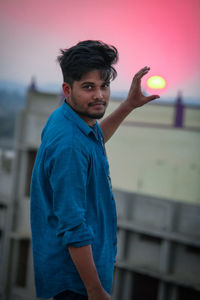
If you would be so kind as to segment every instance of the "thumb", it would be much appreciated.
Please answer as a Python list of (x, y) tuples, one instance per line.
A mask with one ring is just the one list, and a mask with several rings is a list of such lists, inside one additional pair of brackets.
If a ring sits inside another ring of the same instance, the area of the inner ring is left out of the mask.
[(148, 102), (159, 98), (161, 97), (158, 95), (152, 95), (147, 97), (148, 101)]

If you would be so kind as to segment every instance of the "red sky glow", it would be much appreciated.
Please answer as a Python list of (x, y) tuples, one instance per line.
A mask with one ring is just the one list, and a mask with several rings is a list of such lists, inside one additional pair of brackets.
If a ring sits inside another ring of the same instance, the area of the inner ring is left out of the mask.
[(120, 60), (117, 66), (118, 77), (112, 85), (114, 90), (127, 90), (130, 84), (133, 75), (141, 68), (146, 65), (152, 67), (148, 76), (159, 75), (166, 79), (167, 85), (165, 92), (166, 96), (176, 96), (178, 90), (182, 90), (184, 96), (199, 97), (200, 65), (200, 0), (126, 0), (122, 1), (114, 0), (103, 0), (99, 1), (87, 0), (57, 0), (43, 0), (39, 1), (29, 0), (0, 0), (0, 31), (1, 39), (0, 48), (1, 54), (0, 65), (1, 71), (0, 80), (6, 80), (30, 82), (30, 78), (34, 75), (39, 83), (53, 82), (61, 84), (62, 78), (59, 67), (55, 62), (56, 57), (59, 53), (59, 48), (67, 48), (84, 39), (98, 39), (118, 47)]

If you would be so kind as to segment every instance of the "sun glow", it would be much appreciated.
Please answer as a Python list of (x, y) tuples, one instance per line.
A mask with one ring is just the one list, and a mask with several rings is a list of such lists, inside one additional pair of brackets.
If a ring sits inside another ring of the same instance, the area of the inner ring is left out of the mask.
[(166, 81), (163, 77), (159, 76), (151, 76), (147, 81), (147, 86), (152, 89), (162, 89), (166, 87)]

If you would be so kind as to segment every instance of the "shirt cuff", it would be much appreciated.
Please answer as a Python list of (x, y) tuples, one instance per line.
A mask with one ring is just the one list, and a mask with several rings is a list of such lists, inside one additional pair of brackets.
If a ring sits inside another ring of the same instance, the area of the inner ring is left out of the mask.
[(91, 244), (94, 238), (94, 234), (93, 230), (91, 226), (88, 226), (84, 223), (81, 224), (73, 229), (66, 231), (62, 237), (62, 243), (67, 246), (71, 245), (75, 247), (81, 247), (86, 245)]

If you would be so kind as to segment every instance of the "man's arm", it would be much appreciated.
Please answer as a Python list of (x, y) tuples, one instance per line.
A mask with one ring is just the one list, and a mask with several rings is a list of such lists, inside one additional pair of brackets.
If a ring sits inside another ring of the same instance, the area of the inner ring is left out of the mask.
[(93, 258), (92, 252), (91, 245), (81, 247), (77, 248), (70, 246), (68, 248), (73, 261), (85, 286), (87, 291), (88, 296), (88, 300), (109, 300), (111, 299), (109, 295), (103, 288), (100, 281), (95, 265)]
[(92, 227), (88, 226), (85, 219), (86, 212), (85, 203), (86, 186), (88, 167), (88, 158), (83, 151), (79, 151), (79, 146), (73, 148), (72, 143), (69, 145), (61, 139), (58, 147), (55, 142), (55, 148), (53, 149), (48, 148), (46, 153), (45, 168), (49, 178), (54, 197), (54, 213), (58, 219), (56, 233), (62, 244), (68, 248), (73, 261), (87, 290), (89, 300), (110, 300), (110, 296), (105, 292), (100, 282), (94, 261), (90, 244), (91, 244), (94, 238)]
[(128, 95), (127, 99), (122, 103), (121, 103), (119, 107), (107, 117), (103, 120), (100, 122), (100, 126), (103, 132), (104, 137), (104, 141), (106, 142), (110, 139), (117, 129), (121, 123), (131, 111), (151, 101), (160, 97), (159, 95), (144, 96), (142, 93), (141, 88), (141, 81), (142, 77), (148, 73), (150, 69), (151, 68), (145, 67), (144, 67), (134, 76), (132, 82)]

